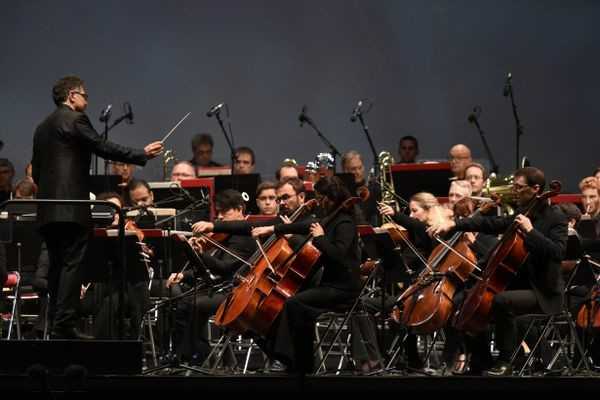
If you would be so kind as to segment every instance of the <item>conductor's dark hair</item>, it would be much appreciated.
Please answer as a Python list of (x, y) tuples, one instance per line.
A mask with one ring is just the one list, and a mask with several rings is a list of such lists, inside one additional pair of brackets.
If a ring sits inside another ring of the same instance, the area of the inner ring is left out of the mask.
[(76, 76), (65, 76), (57, 81), (54, 85), (52, 91), (52, 95), (54, 103), (58, 106), (66, 101), (67, 98), (70, 91), (81, 87), (84, 85), (84, 81), (80, 78)]

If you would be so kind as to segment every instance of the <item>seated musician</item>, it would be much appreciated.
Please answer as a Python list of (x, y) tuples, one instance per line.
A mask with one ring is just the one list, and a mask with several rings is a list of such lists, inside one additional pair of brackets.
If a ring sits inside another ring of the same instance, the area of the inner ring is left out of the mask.
[(453, 174), (455, 179), (465, 179), (465, 171), (466, 167), (472, 163), (471, 151), (466, 145), (462, 144), (456, 144), (450, 148), (449, 153), (449, 159), (451, 170)]
[(152, 191), (149, 185), (145, 180), (141, 179), (132, 179), (128, 184), (127, 190), (130, 203), (133, 206), (152, 206), (154, 202), (154, 196)]
[(260, 215), (270, 215), (275, 216), (278, 212), (277, 196), (276, 191), (277, 183), (269, 181), (266, 181), (259, 184), (256, 190), (256, 202)]
[(416, 163), (419, 152), (419, 146), (418, 141), (416, 137), (410, 135), (406, 135), (399, 140), (398, 151), (399, 158), (398, 163)]
[(342, 155), (342, 169), (344, 173), (351, 173), (354, 177), (354, 183), (356, 188), (367, 188), (367, 185), (370, 193), (369, 197), (359, 205), (361, 213), (362, 213), (363, 221), (357, 221), (360, 223), (376, 224), (377, 207), (376, 200), (380, 191), (379, 186), (373, 185), (368, 185), (365, 178), (365, 167), (361, 155), (357, 151), (351, 150)]
[(192, 179), (196, 179), (196, 170), (190, 162), (186, 161), (180, 161), (173, 165), (170, 180), (172, 182)]
[(233, 168), (232, 173), (234, 175), (239, 175), (250, 174), (254, 173), (255, 165), (255, 156), (254, 152), (251, 148), (244, 146), (238, 147), (235, 151), (235, 156)]
[(472, 193), (471, 191), (471, 196), (482, 196), (484, 185), (487, 178), (487, 174), (486, 170), (484, 166), (478, 163), (470, 163), (465, 169), (465, 178), (471, 185)]
[[(392, 217), (394, 221), (407, 230), (408, 238), (417, 250), (418, 254), (413, 253), (408, 246), (402, 246), (402, 260), (405, 268), (408, 273), (395, 280), (403, 280), (403, 286), (408, 288), (412, 281), (425, 266), (421, 260), (426, 260), (436, 245), (426, 231), (430, 221), (444, 214), (437, 199), (430, 193), (422, 192), (414, 195), (410, 198), (409, 204), (410, 216), (397, 211), (389, 205), (380, 203), (379, 208), (381, 215)], [(405, 341), (405, 349), (408, 367), (412, 369), (420, 369), (424, 366), (417, 350), (417, 336), (413, 334), (407, 334)], [(381, 312), (381, 298), (375, 298), (365, 301), (372, 313)], [(395, 304), (397, 296), (390, 296), (384, 302), (386, 315), (390, 312)]]
[[(510, 375), (512, 371), (510, 359), (519, 342), (515, 317), (522, 314), (537, 313), (553, 314), (561, 311), (564, 285), (560, 267), (566, 246), (567, 236), (567, 225), (566, 218), (560, 210), (544, 203), (538, 211), (529, 218), (519, 213), (515, 216), (497, 217), (480, 217), (466, 218), (456, 221), (448, 220), (430, 228), (429, 233), (433, 235), (453, 230), (468, 231), (478, 231), (498, 234), (504, 232), (515, 222), (524, 238), (525, 248), (529, 251), (529, 255), (506, 291), (500, 292), (494, 296), (491, 313), (495, 322), (495, 336), (499, 354), (496, 365), (486, 372), (490, 376)], [(532, 166), (516, 170), (513, 189), (519, 208), (524, 209), (544, 189), (545, 181), (544, 172)]]
[[(221, 290), (214, 293), (207, 293), (203, 290), (199, 290), (194, 295), (195, 271), (187, 270), (182, 273), (172, 273), (167, 282), (167, 287), (185, 282), (190, 289), (189, 296), (185, 296), (177, 303), (175, 345), (180, 356), (192, 362), (201, 364), (211, 351), (207, 335), (207, 324), (209, 319), (216, 311), (228, 294), (230, 290)], [(243, 265), (241, 261), (230, 254), (220, 249), (213, 253), (207, 251), (203, 251), (201, 238), (194, 238), (199, 240), (192, 240), (208, 272), (218, 276), (225, 281), (231, 281), (239, 268)], [(230, 189), (217, 193), (215, 203), (219, 220), (224, 221), (239, 221), (244, 220), (244, 201), (240, 192)], [(231, 234), (221, 245), (242, 259), (248, 259), (256, 248), (255, 242), (250, 236)]]
[[(313, 348), (316, 318), (321, 314), (342, 305), (350, 305), (356, 298), (360, 290), (359, 269), (360, 259), (356, 229), (352, 209), (347, 210), (342, 207), (329, 223), (325, 227), (317, 220), (307, 220), (300, 222), (259, 227), (254, 228), (252, 235), (258, 237), (273, 234), (297, 234), (304, 235), (311, 234), (313, 238), (312, 244), (321, 251), (320, 262), (323, 266), (323, 275), (318, 286), (305, 289), (287, 300), (265, 341), (261, 343), (261, 347), (269, 356), (282, 362), (288, 366), (288, 372), (303, 374), (312, 372), (314, 368)], [(342, 181), (336, 177), (323, 177), (315, 185), (316, 196), (319, 202), (324, 216), (330, 214), (339, 208), (351, 196)]]
[(297, 168), (297, 164), (295, 160), (291, 159), (285, 159), (280, 165), (275, 174), (275, 177), (277, 181), (290, 177), (294, 177), (298, 178), (299, 176)]

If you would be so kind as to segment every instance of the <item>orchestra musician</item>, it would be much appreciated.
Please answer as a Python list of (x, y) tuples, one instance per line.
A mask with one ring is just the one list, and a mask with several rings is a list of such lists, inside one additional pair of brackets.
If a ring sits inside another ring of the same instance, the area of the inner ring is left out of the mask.
[[(443, 220), (439, 225), (429, 228), (429, 233), (433, 235), (448, 232), (452, 230), (467, 231), (479, 231), (494, 234), (504, 233), (515, 221), (524, 239), (524, 244), (529, 253), (526, 261), (518, 270), (517, 276), (513, 279), (507, 290), (494, 295), (491, 312), (495, 323), (495, 336), (499, 353), (497, 363), (486, 372), (490, 376), (503, 376), (512, 374), (510, 358), (518, 343), (516, 316), (524, 314), (535, 313), (553, 314), (560, 312), (562, 307), (563, 279), (561, 273), (561, 261), (565, 252), (567, 237), (567, 224), (565, 215), (557, 208), (544, 203), (539, 210), (529, 218), (520, 213), (515, 216), (495, 217), (480, 216), (458, 220)], [(531, 166), (516, 170), (513, 188), (519, 208), (523, 209), (544, 189), (545, 181), (544, 172)]]
[(471, 151), (466, 145), (462, 144), (455, 144), (449, 151), (449, 158), (451, 170), (453, 174), (455, 179), (465, 179), (465, 168), (472, 163)]
[[(88, 95), (83, 80), (74, 76), (67, 76), (57, 81), (52, 90), (54, 102), (57, 107), (37, 128), (34, 136), (32, 166), (33, 177), (39, 188), (38, 197), (45, 199), (88, 200), (90, 189), (89, 169), (92, 153), (113, 160), (142, 165), (162, 152), (163, 146), (161, 142), (150, 143), (142, 150), (124, 147), (105, 140), (94, 129), (88, 117), (84, 112), (88, 104)], [(56, 338), (90, 338), (76, 329), (76, 308), (79, 301), (81, 280), (81, 264), (88, 245), (89, 230), (91, 226), (90, 206), (86, 205), (79, 206), (67, 205), (39, 205), (38, 210), (38, 220), (41, 226), (41, 233), (47, 245), (50, 259), (49, 282), (51, 309), (55, 316), (53, 321), (52, 336)]]
[[(213, 315), (229, 293), (230, 289), (222, 290), (208, 294), (204, 291), (194, 292), (195, 271), (187, 270), (183, 272), (172, 273), (169, 277), (166, 284), (168, 287), (185, 282), (190, 291), (191, 296), (185, 296), (177, 303), (175, 344), (178, 353), (182, 358), (198, 364), (203, 362), (210, 352), (210, 347), (206, 329), (209, 318)], [(236, 272), (243, 264), (238, 258), (234, 257), (231, 253), (242, 259), (248, 259), (256, 249), (256, 244), (250, 236), (246, 235), (230, 234), (221, 244), (228, 252), (218, 249), (213, 253), (203, 250), (203, 238), (195, 238), (191, 240), (207, 270), (212, 274), (219, 276), (221, 281), (227, 282), (232, 280)], [(219, 221), (243, 221), (245, 217), (244, 212), (245, 204), (241, 194), (237, 190), (227, 189), (217, 194), (215, 201)]]
[(334, 176), (321, 178), (315, 185), (316, 197), (319, 202), (324, 216), (338, 211), (328, 225), (322, 226), (318, 220), (310, 219), (299, 222), (258, 227), (253, 229), (252, 233), (255, 238), (275, 233), (279, 235), (288, 234), (312, 235), (314, 246), (321, 251), (320, 261), (323, 267), (323, 274), (318, 286), (310, 287), (287, 299), (283, 308), (265, 341), (260, 344), (269, 357), (283, 362), (288, 368), (287, 373), (309, 374), (314, 368), (313, 346), (315, 334), (314, 325), (317, 317), (322, 313), (333, 310), (338, 306), (348, 305), (355, 300), (360, 290), (359, 266), (360, 258), (356, 228), (353, 215), (353, 208), (347, 210), (340, 206), (351, 196), (340, 179)]
[(257, 186), (256, 193), (256, 202), (260, 215), (270, 215), (275, 216), (278, 212), (277, 195), (276, 193), (277, 183), (269, 181), (264, 181)]

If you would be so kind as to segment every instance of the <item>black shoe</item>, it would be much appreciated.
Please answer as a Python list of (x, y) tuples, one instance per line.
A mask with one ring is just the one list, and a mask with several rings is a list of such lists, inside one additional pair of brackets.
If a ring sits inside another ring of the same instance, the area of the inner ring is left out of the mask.
[(287, 367), (281, 362), (277, 360), (276, 360), (272, 362), (269, 367), (269, 372), (276, 373), (283, 373), (287, 372)]
[(484, 375), (494, 377), (499, 376), (497, 377), (504, 376), (511, 376), (512, 374), (512, 367), (509, 363), (501, 361), (497, 363), (496, 364), (496, 365), (490, 369), (484, 372)]
[(77, 328), (73, 327), (69, 327), (65, 328), (54, 328), (50, 335), (52, 339), (65, 339), (86, 340), (93, 340), (94, 338), (93, 336), (82, 333)]

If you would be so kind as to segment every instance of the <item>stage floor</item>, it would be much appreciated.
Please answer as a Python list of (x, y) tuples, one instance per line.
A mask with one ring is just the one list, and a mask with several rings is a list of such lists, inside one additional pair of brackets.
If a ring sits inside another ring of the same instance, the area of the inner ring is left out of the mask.
[(309, 376), (303, 377), (293, 376), (257, 374), (253, 375), (184, 376), (170, 375), (141, 375), (127, 376), (105, 375), (92, 376), (82, 379), (77, 377), (53, 376), (47, 378), (46, 382), (40, 377), (0, 375), (0, 384), (3, 390), (32, 392), (47, 391), (58, 393), (77, 391), (119, 391), (152, 393), (187, 392), (194, 393), (219, 392), (239, 393), (244, 392), (295, 392), (318, 393), (363, 392), (371, 393), (392, 391), (401, 394), (408, 392), (478, 392), (483, 391), (534, 392), (549, 391), (572, 392), (600, 390), (600, 377), (517, 377), (497, 378), (475, 377), (438, 377), (391, 375), (381, 376)]

